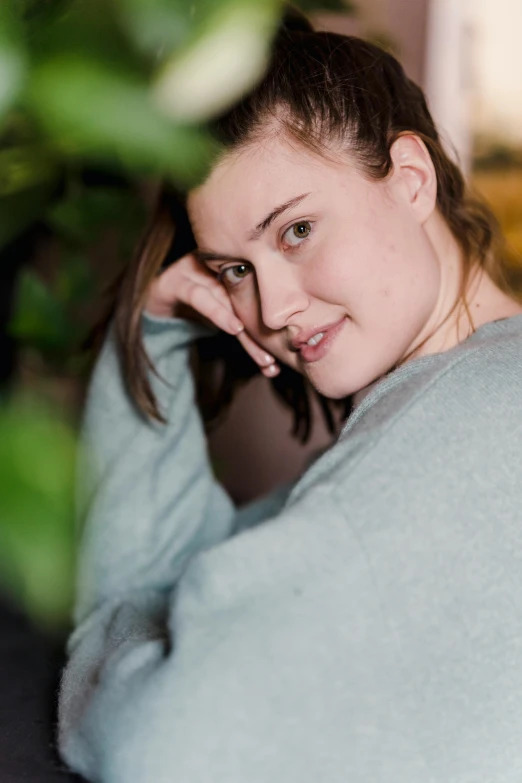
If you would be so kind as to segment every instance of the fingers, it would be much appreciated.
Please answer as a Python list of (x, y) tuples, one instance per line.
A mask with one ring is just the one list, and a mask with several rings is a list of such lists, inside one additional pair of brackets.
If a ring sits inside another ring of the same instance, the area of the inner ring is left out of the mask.
[(276, 362), (274, 357), (257, 344), (244, 329), (242, 322), (236, 317), (229, 297), (222, 285), (216, 281), (212, 280), (204, 287), (196, 284), (187, 293), (186, 298), (194, 309), (205, 315), (221, 329), (237, 336), (243, 347), (260, 368), (262, 373), (265, 377), (272, 378), (279, 374), (280, 369)]
[(273, 356), (260, 347), (246, 332), (242, 323), (235, 314), (228, 294), (220, 282), (209, 276), (205, 276), (202, 284), (200, 275), (188, 275), (184, 281), (183, 292), (183, 300), (193, 308), (214, 323), (217, 327), (237, 336), (243, 347), (260, 368), (262, 373), (269, 378), (273, 378), (281, 371)]
[(219, 328), (235, 336), (243, 327), (241, 321), (235, 316), (229, 297), (221, 284), (209, 273), (196, 264), (192, 256), (188, 254), (162, 272), (151, 285), (146, 305), (146, 309), (156, 315), (171, 316), (182, 310), (191, 310), (200, 315), (204, 321), (209, 321)]
[(157, 314), (175, 314), (178, 307), (186, 306), (223, 331), (237, 336), (243, 347), (260, 368), (263, 375), (269, 379), (279, 375), (280, 369), (273, 356), (260, 347), (246, 332), (240, 319), (236, 316), (229, 295), (221, 283), (209, 272), (202, 268), (189, 253), (164, 271), (152, 284), (149, 299), (149, 307), (155, 309)]
[(272, 355), (268, 353), (262, 348), (250, 337), (246, 331), (243, 331), (236, 336), (245, 350), (259, 366), (262, 372), (265, 377), (272, 378), (279, 374), (280, 370), (279, 366), (276, 364), (275, 359)]
[(264, 376), (270, 379), (275, 377), (280, 374), (280, 369), (279, 365), (274, 362), (274, 363), (265, 368), (261, 368), (261, 371)]
[(209, 285), (202, 285), (197, 282), (191, 280), (187, 280), (183, 288), (183, 301), (206, 318), (211, 321), (219, 328), (233, 335), (240, 333), (244, 328), (243, 324), (235, 315), (229, 302), (224, 302), (218, 298), (215, 291)]
[(261, 367), (266, 367), (270, 365), (274, 362), (274, 358), (263, 349), (244, 331), (238, 334), (238, 339), (243, 347), (255, 362)]
[(218, 282), (216, 286), (208, 285), (201, 285), (191, 280), (187, 285), (184, 293), (183, 300), (202, 315), (210, 320), (219, 328), (231, 334), (236, 335), (243, 347), (260, 368), (265, 377), (272, 378), (279, 374), (280, 370), (273, 356), (260, 347), (246, 332), (242, 323), (235, 315), (228, 295)]

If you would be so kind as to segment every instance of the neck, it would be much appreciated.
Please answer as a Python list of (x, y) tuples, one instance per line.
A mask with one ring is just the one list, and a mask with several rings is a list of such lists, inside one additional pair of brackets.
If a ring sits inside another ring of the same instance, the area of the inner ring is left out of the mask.
[[(441, 283), (439, 296), (430, 320), (412, 348), (397, 366), (401, 365), (412, 359), (449, 350), (464, 341), (480, 326), (493, 321), (514, 316), (522, 313), (522, 304), (499, 287), (488, 273), (477, 264), (473, 265), (463, 286), (464, 268), (460, 247), (444, 222), (440, 217), (441, 224), (435, 227), (436, 241), (431, 241), (440, 260), (441, 270)], [(354, 406), (358, 405), (380, 378), (373, 383), (358, 392), (352, 398)]]
[(441, 216), (436, 214), (426, 230), (439, 261), (441, 273), (441, 283), (437, 302), (429, 321), (413, 347), (401, 363), (413, 358), (449, 350), (465, 340), (479, 327), (489, 322), (522, 313), (522, 305), (497, 285), (486, 271), (477, 263), (473, 263), (465, 280), (465, 268), (460, 247)]

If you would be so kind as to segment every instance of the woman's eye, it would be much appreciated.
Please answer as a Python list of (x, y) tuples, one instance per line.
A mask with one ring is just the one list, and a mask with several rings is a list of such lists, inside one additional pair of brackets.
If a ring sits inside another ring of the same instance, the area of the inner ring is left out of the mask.
[(239, 284), (250, 272), (250, 267), (246, 264), (239, 264), (220, 271), (219, 275), (219, 279), (227, 285), (232, 287)]
[(299, 244), (310, 235), (312, 228), (312, 224), (308, 221), (300, 221), (295, 223), (286, 230), (283, 235), (283, 243), (293, 247)]

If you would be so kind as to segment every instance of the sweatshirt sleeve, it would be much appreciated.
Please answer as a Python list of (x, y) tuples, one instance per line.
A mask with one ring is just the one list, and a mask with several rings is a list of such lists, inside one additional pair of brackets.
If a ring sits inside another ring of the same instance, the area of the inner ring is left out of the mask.
[(288, 492), (277, 490), (274, 495), (237, 513), (226, 492), (215, 479), (208, 459), (206, 438), (195, 402), (192, 375), (189, 365), (190, 343), (211, 333), (207, 328), (179, 319), (160, 319), (143, 315), (143, 333), (146, 350), (157, 371), (150, 379), (167, 424), (151, 422), (139, 414), (124, 387), (112, 335), (106, 340), (89, 386), (83, 426), (79, 484), (79, 515), (83, 522), (79, 552), (77, 597), (74, 614), (75, 628), (68, 642), (68, 661), (62, 681), (59, 703), (59, 742), (61, 753), (74, 769), (97, 780), (95, 751), (88, 738), (82, 735), (82, 717), (103, 695), (106, 672), (116, 678), (130, 655), (138, 669), (163, 659), (172, 643), (166, 628), (167, 609), (178, 580), (193, 557), (239, 531), (256, 525), (282, 505)]
[(207, 453), (207, 446), (199, 413), (195, 404), (192, 374), (189, 365), (189, 347), (194, 340), (212, 334), (207, 328), (179, 319), (162, 319), (144, 315), (143, 332), (145, 348), (156, 370), (150, 381), (167, 424), (148, 420), (140, 414), (126, 392), (111, 334), (103, 346), (89, 387), (82, 432), (82, 454), (79, 481), (79, 518), (83, 520), (79, 564), (79, 580), (75, 619), (78, 623), (103, 602), (142, 588), (163, 590), (175, 581), (194, 552), (210, 546), (230, 535), (235, 511), (226, 493), (214, 479)]

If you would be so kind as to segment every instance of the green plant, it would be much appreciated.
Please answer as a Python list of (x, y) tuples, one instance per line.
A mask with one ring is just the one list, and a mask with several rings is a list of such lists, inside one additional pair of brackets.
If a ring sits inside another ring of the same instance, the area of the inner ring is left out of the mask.
[[(74, 542), (72, 530), (75, 434), (66, 417), (46, 403), (44, 376), (77, 372), (82, 367), (78, 351), (87, 333), (93, 304), (103, 284), (128, 257), (146, 213), (139, 193), (143, 184), (163, 179), (188, 187), (201, 179), (217, 150), (204, 123), (251, 85), (263, 68), (269, 45), (283, 10), (283, 0), (3, 0), (0, 4), (0, 265), (4, 248), (36, 223), (43, 229), (54, 262), (43, 276), (22, 258), (10, 331), (24, 353), (42, 373), (42, 383), (33, 377), (33, 402), (6, 396), (0, 411), (0, 579), (34, 619), (52, 627), (65, 623), (71, 602)], [(348, 5), (338, 0), (301, 0), (302, 9), (348, 10)], [(109, 236), (112, 255), (110, 269), (99, 270), (93, 260)]]
[(66, 623), (70, 609), (73, 586), (75, 536), (71, 518), (76, 454), (76, 441), (73, 429), (60, 415), (38, 400), (23, 399), (0, 408), (0, 587), (18, 602), (32, 619), (47, 630), (56, 631)]

